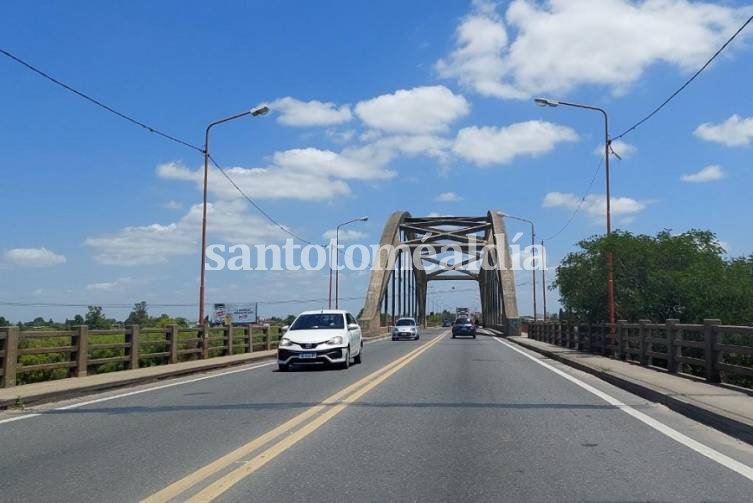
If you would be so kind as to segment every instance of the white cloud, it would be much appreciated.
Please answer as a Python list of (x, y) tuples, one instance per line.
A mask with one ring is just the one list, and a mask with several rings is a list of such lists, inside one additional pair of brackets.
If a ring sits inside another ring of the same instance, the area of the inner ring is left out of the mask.
[[(580, 206), (582, 210), (594, 220), (605, 218), (606, 212), (606, 198), (604, 195), (592, 194), (588, 194), (581, 203), (581, 198), (572, 193), (550, 192), (545, 195), (542, 206), (548, 208), (559, 207), (574, 210)], [(611, 197), (611, 212), (614, 217), (624, 217), (623, 222), (628, 223), (632, 222), (631, 217), (645, 209), (650, 204), (646, 201), (639, 201), (635, 199), (627, 197)]]
[(348, 149), (341, 154), (332, 151), (313, 148), (305, 148), (301, 149), (293, 149), (275, 153), (272, 162), (282, 170), (304, 173), (320, 174), (342, 179), (372, 180), (393, 178), (394, 173), (383, 169), (383, 163), (379, 160), (360, 158), (348, 154)]
[(704, 123), (697, 127), (693, 134), (705, 140), (714, 142), (731, 147), (749, 146), (753, 140), (753, 117), (743, 118), (735, 114), (720, 124)]
[[(357, 240), (365, 238), (368, 235), (365, 233), (357, 230), (351, 229), (341, 229), (339, 233), (339, 240), (340, 242)], [(323, 233), (323, 238), (329, 241), (336, 239), (337, 235), (336, 229), (331, 229)]]
[(724, 177), (724, 173), (720, 166), (716, 165), (709, 165), (695, 173), (682, 175), (681, 181), (688, 183), (705, 183), (719, 180)]
[[(610, 154), (612, 157), (616, 153), (620, 158), (627, 159), (633, 156), (637, 150), (635, 146), (621, 140), (616, 140), (611, 142), (611, 147)], [(604, 158), (604, 144), (601, 144), (593, 150), (594, 155)]]
[(543, 121), (532, 120), (526, 122), (516, 123), (502, 128), (492, 127), (472, 127), (464, 128), (459, 131), (452, 150), (459, 156), (480, 166), (488, 166), (494, 164), (506, 164), (512, 161), (515, 157), (523, 155), (534, 156), (540, 155), (551, 151), (557, 143), (577, 141), (578, 137), (574, 130), (570, 128)]
[[(447, 57), (438, 61), (435, 67), (441, 77), (457, 79), (462, 85), (483, 95), (509, 99), (522, 99), (545, 93), (565, 94), (582, 85), (601, 85), (620, 93), (641, 78), (650, 66), (658, 63), (671, 65), (684, 72), (695, 71), (739, 27), (741, 20), (751, 14), (751, 7), (734, 8), (713, 3), (691, 2), (684, 0), (655, 0), (638, 2), (627, 0), (551, 0), (544, 2), (513, 0), (501, 18), (492, 2), (476, 2), (473, 11), (461, 21), (457, 29), (455, 50)], [(508, 33), (515, 33), (515, 39), (509, 39)]]
[(350, 121), (353, 117), (349, 105), (343, 105), (338, 108), (336, 104), (329, 102), (322, 102), (314, 100), (305, 102), (289, 97), (284, 97), (269, 104), (273, 111), (281, 112), (281, 114), (278, 119), (279, 123), (289, 126), (300, 126), (304, 127), (313, 126), (328, 126), (340, 124)]
[(435, 197), (434, 201), (437, 202), (445, 203), (458, 202), (464, 199), (455, 192), (444, 192)]
[(183, 208), (183, 204), (182, 203), (177, 201), (171, 200), (163, 205), (166, 209), (175, 210), (179, 210)]
[(65, 256), (57, 254), (43, 247), (41, 248), (17, 248), (5, 251), (4, 258), (6, 263), (19, 267), (33, 268), (48, 267), (65, 263), (67, 260)]
[(428, 87), (418, 87), (407, 90), (399, 90), (392, 94), (386, 94), (367, 100), (359, 102), (355, 108), (355, 113), (368, 127), (392, 133), (425, 134), (445, 131), (450, 123), (469, 113), (470, 107), (463, 95), (457, 95), (444, 86), (432, 86)]
[[(113, 234), (87, 238), (84, 243), (94, 250), (96, 261), (103, 264), (114, 265), (139, 265), (163, 263), (172, 257), (200, 253), (200, 228), (202, 217), (202, 205), (196, 204), (180, 220), (166, 225), (158, 224), (125, 227)], [(242, 201), (220, 201), (208, 205), (207, 213), (209, 244), (216, 242), (253, 245), (281, 239), (284, 235), (281, 229), (248, 212), (248, 204)]]
[[(321, 173), (296, 171), (281, 169), (278, 165), (268, 168), (248, 168), (238, 167), (226, 168), (226, 172), (249, 197), (256, 199), (295, 199), (309, 201), (329, 200), (337, 196), (350, 194), (350, 187), (342, 180), (333, 180)], [(168, 163), (157, 166), (157, 175), (161, 178), (194, 182), (200, 190), (203, 184), (203, 172), (201, 168), (193, 170), (176, 163)], [(208, 186), (210, 191), (218, 197), (229, 200), (242, 198), (242, 196), (226, 178), (216, 170), (210, 170)]]
[(85, 288), (88, 291), (103, 292), (107, 292), (126, 289), (131, 286), (146, 283), (142, 280), (137, 280), (131, 277), (121, 277), (109, 282), (103, 282), (87, 284)]

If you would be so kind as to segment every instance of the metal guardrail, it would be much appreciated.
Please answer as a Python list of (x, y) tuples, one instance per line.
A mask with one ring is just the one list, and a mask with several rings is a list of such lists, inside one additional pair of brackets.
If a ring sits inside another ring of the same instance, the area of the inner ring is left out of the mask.
[(16, 327), (0, 327), (0, 387), (13, 387), (21, 381), (40, 381), (69, 377), (81, 377), (89, 374), (132, 369), (147, 366), (176, 363), (193, 359), (201, 359), (273, 349), (277, 347), (281, 334), (278, 327), (260, 326), (235, 326), (211, 327), (207, 325), (191, 329), (178, 327), (174, 325), (163, 328), (140, 328), (138, 324), (115, 330), (90, 330), (84, 325), (70, 331), (21, 331)]
[(528, 338), (591, 353), (595, 353), (666, 370), (671, 373), (686, 373), (701, 376), (711, 383), (728, 382), (740, 377), (753, 378), (753, 326), (724, 325), (718, 319), (706, 319), (703, 324), (683, 324), (671, 318), (664, 323), (652, 323), (648, 319), (632, 323), (622, 319), (615, 324), (603, 323), (596, 324), (557, 322), (530, 322)]

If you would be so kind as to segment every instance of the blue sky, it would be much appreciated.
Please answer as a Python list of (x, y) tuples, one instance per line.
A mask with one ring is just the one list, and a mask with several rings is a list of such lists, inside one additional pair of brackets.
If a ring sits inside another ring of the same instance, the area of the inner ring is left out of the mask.
[[(400, 208), (415, 214), (482, 214), (493, 208), (536, 221), (538, 238), (547, 238), (550, 268), (583, 237), (603, 232), (604, 172), (600, 170), (592, 186), (603, 129), (600, 115), (579, 109), (535, 107), (532, 97), (543, 96), (602, 107), (609, 111), (611, 136), (620, 133), (660, 103), (710, 57), (753, 12), (746, 2), (518, 1), (508, 2), (425, 1), (339, 2), (70, 2), (4, 2), (0, 46), (115, 108), (194, 144), (201, 144), (207, 123), (266, 102), (274, 110), (270, 115), (219, 125), (212, 133), (211, 152), (253, 199), (297, 233), (317, 243), (341, 221), (367, 214), (370, 221), (351, 225), (350, 243), (377, 243), (386, 218)], [(8, 59), (0, 57), (0, 142), (3, 152), (3, 218), (0, 224), (0, 302), (92, 304), (188, 304), (197, 302), (200, 154), (137, 128), (60, 89)], [(611, 159), (614, 227), (642, 233), (700, 228), (714, 230), (733, 257), (753, 253), (753, 237), (748, 228), (751, 211), (753, 120), (751, 26), (694, 82), (654, 118), (614, 146), (624, 159)], [(293, 313), (322, 303), (277, 304), (272, 302), (327, 297), (327, 272), (207, 272), (208, 301), (259, 301), (261, 315)], [(210, 243), (274, 244), (284, 239), (215, 172), (210, 179)], [(440, 283), (429, 297), (430, 306), (479, 305), (470, 283)], [(41, 316), (62, 319), (86, 310), (78, 307), (23, 307), (0, 305), (0, 314), (15, 321)], [(341, 294), (347, 298), (364, 296), (369, 275), (347, 271), (341, 275)], [(517, 274), (520, 312), (531, 313), (529, 272)], [(156, 308), (151, 310), (194, 318), (195, 307)], [(129, 309), (105, 308), (108, 315), (123, 318)], [(359, 311), (361, 300), (344, 300), (344, 307)], [(508, 230), (528, 232), (527, 226), (511, 221)], [(579, 212), (559, 235), (576, 207)], [(548, 302), (556, 307), (556, 291)]]

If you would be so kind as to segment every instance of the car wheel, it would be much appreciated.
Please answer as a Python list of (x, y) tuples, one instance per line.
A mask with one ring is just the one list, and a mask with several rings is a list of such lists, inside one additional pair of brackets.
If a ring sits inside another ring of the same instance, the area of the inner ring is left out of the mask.
[(474, 339), (476, 339), (476, 335), (475, 334), (471, 337)]
[(287, 372), (289, 369), (291, 367), (287, 364), (278, 364), (278, 371), (281, 372)]
[(348, 369), (350, 367), (350, 363), (351, 357), (350, 350), (348, 347), (346, 350), (344, 362), (340, 363), (340, 368), (344, 370)]
[(453, 334), (451, 338), (454, 339), (456, 338), (455, 334)]
[(362, 363), (362, 359), (363, 343), (361, 343), (361, 347), (359, 352), (358, 355), (355, 356), (353, 360), (354, 362), (354, 364), (360, 364)]

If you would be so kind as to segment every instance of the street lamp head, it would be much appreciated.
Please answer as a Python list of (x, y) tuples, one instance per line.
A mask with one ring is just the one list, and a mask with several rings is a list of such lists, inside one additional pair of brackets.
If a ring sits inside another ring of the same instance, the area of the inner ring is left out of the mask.
[(262, 106), (261, 106), (251, 110), (251, 115), (254, 117), (264, 115), (270, 112), (270, 108), (268, 106), (264, 105)]
[(367, 222), (369, 217), (365, 216), (357, 220), (363, 222)]
[(560, 104), (559, 101), (545, 98), (535, 98), (534, 100), (536, 104), (542, 107), (556, 107)]

